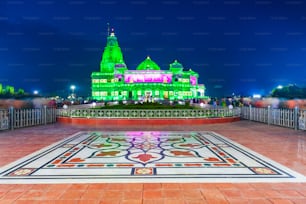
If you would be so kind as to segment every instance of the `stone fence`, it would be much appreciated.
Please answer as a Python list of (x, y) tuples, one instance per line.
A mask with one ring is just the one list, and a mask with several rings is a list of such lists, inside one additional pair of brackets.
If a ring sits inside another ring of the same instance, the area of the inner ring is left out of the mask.
[(15, 109), (11, 107), (10, 109), (0, 109), (0, 130), (5, 130), (9, 129), (13, 130), (13, 129), (31, 126), (41, 125), (45, 125), (51, 123), (55, 123), (56, 121), (56, 109), (54, 108), (49, 108), (45, 107), (38, 109)]
[(167, 109), (151, 110), (135, 109), (127, 110), (105, 109), (57, 109), (44, 107), (40, 109), (16, 109), (12, 108), (8, 109), (0, 109), (0, 130), (14, 129), (19, 128), (38, 125), (43, 125), (56, 122), (56, 116), (65, 117), (96, 118), (123, 118), (127, 119), (132, 118), (158, 118), (162, 119), (169, 118), (186, 118), (184, 119), (193, 118), (210, 118), (239, 117), (243, 119), (265, 123), (269, 125), (276, 125), (295, 129), (306, 130), (306, 110), (299, 110), (298, 108), (292, 109), (274, 109), (269, 107), (267, 108), (256, 108), (251, 106), (249, 107), (245, 107), (229, 109), (227, 108), (205, 109)]

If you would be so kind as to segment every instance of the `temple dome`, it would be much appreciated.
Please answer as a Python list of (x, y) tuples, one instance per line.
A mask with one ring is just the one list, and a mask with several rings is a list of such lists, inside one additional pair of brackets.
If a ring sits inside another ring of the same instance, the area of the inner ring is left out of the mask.
[(160, 67), (148, 56), (147, 58), (138, 65), (136, 69), (139, 70), (160, 70)]
[(173, 73), (182, 72), (184, 68), (183, 65), (176, 60), (174, 62), (170, 64), (170, 71), (175, 72)]

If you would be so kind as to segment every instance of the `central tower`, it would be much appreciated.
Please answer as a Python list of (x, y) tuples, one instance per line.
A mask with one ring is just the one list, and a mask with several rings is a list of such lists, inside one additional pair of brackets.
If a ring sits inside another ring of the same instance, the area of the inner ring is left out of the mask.
[(113, 30), (112, 28), (112, 31), (108, 34), (106, 46), (102, 55), (102, 58), (100, 64), (100, 71), (103, 73), (113, 73), (116, 71), (122, 72), (123, 71), (127, 69), (126, 65), (124, 61), (122, 52), (117, 39)]

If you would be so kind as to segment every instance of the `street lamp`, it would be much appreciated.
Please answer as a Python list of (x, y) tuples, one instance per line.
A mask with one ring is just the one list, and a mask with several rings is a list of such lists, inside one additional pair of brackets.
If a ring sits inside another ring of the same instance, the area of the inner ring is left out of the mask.
[(71, 98), (75, 98), (75, 93), (74, 92), (76, 88), (76, 86), (75, 85), (71, 85), (70, 88), (72, 92), (71, 94)]
[(75, 85), (71, 85), (70, 88), (72, 91), (73, 94), (75, 92), (73, 91), (77, 88), (76, 87)]
[(33, 93), (34, 95), (38, 95), (39, 91), (38, 93), (38, 90), (34, 90)]

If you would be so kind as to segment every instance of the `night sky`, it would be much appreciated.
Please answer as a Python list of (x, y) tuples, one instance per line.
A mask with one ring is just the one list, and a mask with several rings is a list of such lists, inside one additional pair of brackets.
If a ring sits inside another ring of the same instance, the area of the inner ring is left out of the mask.
[(163, 69), (168, 69), (170, 64), (176, 59), (183, 64), (185, 68), (194, 70), (200, 74), (199, 82), (205, 84), (207, 88), (206, 95), (213, 96), (228, 96), (232, 94), (251, 95), (255, 93), (266, 95), (277, 85), (295, 84), (299, 86), (306, 86), (306, 1), (298, 0), (244, 0), (238, 1), (202, 0), (178, 1), (172, 0), (158, 1), (133, 0), (129, 1), (97, 0), (77, 0), (73, 1), (57, 0), (0, 0), (0, 83), (24, 89), (28, 92), (39, 90), (41, 94), (54, 94), (67, 95), (71, 84), (77, 85), (76, 94), (90, 96), (90, 76), (92, 71), (99, 71), (99, 65), (106, 40), (108, 23), (114, 28), (127, 65), (129, 69), (135, 69), (137, 65), (149, 55)]

